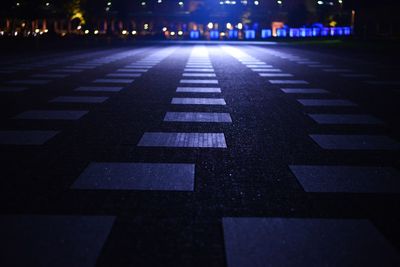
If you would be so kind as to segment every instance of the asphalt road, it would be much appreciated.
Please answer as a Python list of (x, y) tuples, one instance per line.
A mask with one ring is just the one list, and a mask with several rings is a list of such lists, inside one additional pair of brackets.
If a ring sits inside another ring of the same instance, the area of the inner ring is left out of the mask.
[(279, 45), (164, 45), (88, 50), (9, 59), (0, 65), (0, 154), (1, 158), (0, 201), (0, 266), (322, 266), (400, 266), (400, 174), (400, 125), (400, 83), (398, 62), (382, 62), (365, 57), (356, 57)]

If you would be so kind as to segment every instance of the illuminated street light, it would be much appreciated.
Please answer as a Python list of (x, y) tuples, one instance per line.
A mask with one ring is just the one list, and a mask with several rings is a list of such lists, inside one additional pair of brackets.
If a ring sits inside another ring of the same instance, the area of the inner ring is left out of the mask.
[(162, 0), (157, 0), (157, 3), (160, 3), (158, 4), (162, 3)]
[(95, 30), (94, 33), (96, 35), (100, 32), (97, 30)]
[(254, 1), (254, 5), (259, 5), (259, 1)]
[(45, 4), (47, 7), (51, 5), (49, 4), (51, 3), (47, 2)]
[(211, 22), (210, 21), (207, 25), (208, 28), (211, 29), (213, 28), (213, 23)]
[(146, 2), (141, 2), (141, 5), (144, 6), (146, 5)]
[(181, 35), (179, 36), (183, 35), (183, 31), (179, 30), (181, 31), (178, 31), (178, 35)]
[(164, 32), (168, 31), (167, 30), (167, 27), (163, 27), (162, 30)]
[(317, 1), (318, 6), (319, 5), (323, 5), (325, 3), (322, 1)]
[(227, 23), (226, 26), (227, 29), (232, 29), (232, 24), (231, 23)]
[(112, 4), (112, 2), (107, 2), (107, 6), (111, 6)]
[(82, 28), (82, 26), (80, 24), (78, 27), (77, 25), (77, 30), (81, 30)]
[(175, 35), (175, 32), (171, 32), (170, 35), (173, 36)]
[(237, 26), (237, 27), (239, 30), (243, 29), (243, 24), (242, 23), (238, 23)]
[(278, 5), (282, 5), (282, 1), (280, 0), (278, 0), (277, 3)]
[(136, 29), (135, 31), (134, 29), (131, 33), (133, 34), (131, 35), (136, 35), (137, 33)]
[(128, 34), (127, 30), (123, 30), (122, 33), (123, 35), (127, 35)]
[(84, 32), (85, 34), (89, 34), (91, 32), (89, 30), (85, 30)]
[(19, 1), (18, 3), (17, 1), (16, 6), (18, 6), (19, 8), (20, 4)]
[(144, 30), (148, 30), (149, 28), (149, 24), (145, 23), (147, 24), (144, 24)]
[(184, 4), (181, 0), (178, 4), (178, 5), (182, 7)]
[(35, 33), (39, 33), (40, 31), (40, 29), (35, 29)]

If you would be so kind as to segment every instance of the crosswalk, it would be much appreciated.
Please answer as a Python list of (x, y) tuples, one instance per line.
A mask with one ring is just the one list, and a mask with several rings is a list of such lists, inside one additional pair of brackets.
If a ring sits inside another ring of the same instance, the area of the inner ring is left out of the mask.
[[(334, 245), (336, 238), (336, 231), (330, 232), (325, 222), (311, 219), (249, 218), (235, 218), (223, 218), (224, 237), (228, 266), (263, 266), (267, 263), (272, 266), (297, 266), (334, 264), (338, 260), (342, 262), (352, 262), (356, 257), (360, 257), (356, 262), (363, 262), (363, 254), (349, 257), (335, 253), (330, 258), (307, 252), (319, 250), (326, 244)], [(289, 168), (306, 192), (333, 193), (393, 193), (399, 190), (399, 174), (394, 168), (363, 166), (339, 165), (290, 165)], [(388, 151), (400, 149), (400, 142), (384, 135), (327, 133), (323, 134), (312, 133), (308, 135), (321, 149), (335, 151)], [(359, 108), (359, 105), (350, 100), (335, 98), (328, 90), (309, 87), (312, 83), (305, 80), (294, 80), (295, 75), (290, 73), (269, 73), (257, 68), (260, 77), (287, 77), (288, 79), (267, 80), (273, 87), (285, 85), (281, 90), (284, 94), (317, 95), (327, 95), (329, 98), (296, 98), (297, 102), (306, 108)], [(322, 126), (327, 125), (367, 125), (378, 126), (385, 124), (376, 117), (366, 114), (329, 114), (321, 112), (306, 114), (315, 122)], [(331, 73), (341, 73), (341, 77), (371, 77), (367, 74), (342, 74), (353, 73), (350, 69), (327, 67), (328, 66), (310, 60), (268, 50), (269, 54), (277, 56), (283, 59), (288, 59), (302, 65), (309, 65), (315, 67), (321, 67), (324, 72)], [(357, 225), (366, 224), (360, 227), (371, 227), (368, 231), (363, 232), (356, 238), (359, 242), (368, 236), (368, 242), (373, 239), (382, 240), (378, 233), (368, 221), (356, 220), (352, 222), (346, 222), (332, 219), (330, 223), (334, 227), (347, 224), (348, 229), (343, 228), (340, 232), (349, 235)], [(233, 47), (223, 47), (223, 49), (242, 63), (252, 63), (246, 67), (255, 68), (266, 64), (265, 70), (272, 68), (271, 64), (261, 61)], [(388, 243), (384, 241), (385, 253), (389, 253), (387, 262), (397, 262), (398, 258)], [(296, 227), (323, 229), (323, 233), (312, 233), (301, 230)], [(300, 247), (307, 246), (306, 251), (297, 253)], [(305, 245), (308, 239), (313, 239), (313, 245)], [(334, 247), (323, 249), (329, 251), (335, 251)], [(282, 227), (282, 233), (276, 232), (278, 227)], [(361, 248), (365, 246), (361, 241), (357, 246)], [(373, 255), (378, 248), (369, 251)], [(306, 85), (305, 87), (287, 87), (291, 86)], [(375, 260), (380, 261), (381, 256), (376, 256)], [(341, 242), (345, 242), (346, 237), (341, 237)], [(307, 233), (303, 239), (300, 233)], [(293, 257), (297, 262), (290, 261)], [(280, 247), (278, 244), (287, 244)], [(292, 252), (281, 253), (288, 250)], [(323, 240), (318, 236), (324, 236)]]
[[(103, 252), (115, 250), (120, 245), (136, 249), (145, 243), (141, 238), (149, 233), (139, 234), (136, 240), (116, 241), (115, 236), (119, 236), (134, 220), (143, 221), (157, 216), (173, 220), (182, 215), (181, 202), (190, 216), (190, 226), (183, 230), (190, 243), (199, 235), (208, 236), (207, 228), (211, 224), (217, 237), (208, 238), (200, 247), (216, 247), (227, 266), (277, 266), (374, 265), (395, 266), (400, 264), (400, 257), (396, 247), (366, 211), (347, 216), (329, 206), (336, 206), (334, 199), (350, 198), (362, 202), (366, 197), (395, 199), (400, 192), (400, 176), (395, 159), (400, 148), (400, 142), (387, 129), (385, 117), (367, 112), (362, 101), (339, 93), (323, 79), (318, 78), (329, 76), (346, 85), (349, 81), (368, 86), (397, 86), (398, 82), (378, 80), (380, 76), (357, 71), (356, 68), (270, 48), (224, 45), (209, 46), (198, 44), (185, 47), (173, 46), (116, 50), (95, 59), (91, 53), (65, 59), (45, 60), (41, 62), (0, 67), (0, 71), (18, 73), (0, 82), (0, 94), (17, 99), (51, 90), (50, 95), (5, 119), (0, 131), (0, 149), (20, 151), (35, 149), (49, 153), (71, 132), (79, 136), (79, 131), (94, 121), (106, 124), (116, 116), (124, 117), (124, 124), (134, 124), (128, 138), (122, 129), (114, 129), (123, 140), (118, 140), (117, 145), (93, 147), (89, 144), (81, 159), (78, 150), (67, 156), (78, 162), (63, 182), (64, 196), (89, 197), (89, 207), (107, 203), (89, 214), (86, 206), (77, 212), (72, 208), (46, 210), (22, 215), (0, 215), (4, 227), (0, 228), (5, 241), (10, 243), (7, 259), (15, 259), (16, 266), (22, 266), (24, 261), (42, 261), (39, 266), (97, 266)], [(117, 104), (124, 101), (135, 104), (129, 114), (122, 114)], [(283, 194), (273, 189), (280, 182), (292, 188)], [(291, 120), (300, 120), (301, 129), (291, 129), (289, 125), (281, 125)], [(32, 251), (27, 259), (21, 259), (19, 251)], [(289, 141), (284, 134), (292, 130), (297, 135)], [(283, 200), (288, 207), (269, 207)], [(246, 87), (235, 86), (236, 79), (244, 80)], [(123, 209), (114, 208), (114, 202), (125, 203)], [(178, 237), (170, 242), (175, 246), (180, 242)], [(197, 219), (206, 225), (198, 229)], [(322, 211), (313, 208), (319, 205), (327, 209)], [(132, 110), (144, 115), (133, 117)], [(92, 196), (106, 198), (93, 201)], [(146, 206), (149, 201), (149, 211), (142, 212)], [(307, 207), (299, 211), (292, 209), (303, 206)], [(255, 145), (238, 147), (240, 143)], [(285, 104), (284, 110), (274, 110)], [(306, 74), (297, 70), (307, 68)], [(24, 73), (37, 68), (36, 72)], [(146, 230), (147, 225), (138, 223)], [(241, 104), (248, 100), (250, 105)], [(100, 136), (109, 134), (101, 131)], [(293, 146), (289, 151), (284, 147)]]
[[(227, 144), (223, 133), (184, 132), (146, 132), (139, 142), (138, 146), (160, 147), (176, 147), (199, 148), (227, 148)], [(209, 93), (221, 93), (221, 89), (207, 86), (213, 86), (219, 83), (217, 79), (213, 80), (205, 79), (212, 75), (216, 77), (215, 73), (204, 75), (195, 71), (198, 69), (204, 69), (206, 66), (208, 70), (213, 70), (212, 64), (209, 57), (207, 48), (201, 47), (194, 47), (184, 69), (192, 69), (192, 71), (185, 71), (181, 77), (195, 77), (198, 79), (181, 79), (179, 82), (180, 85), (188, 85), (187, 87), (177, 87), (176, 93), (193, 93), (200, 92), (204, 94)], [(231, 122), (232, 120), (229, 114), (225, 113), (193, 112), (188, 111), (179, 113), (167, 112), (163, 121), (170, 122), (188, 122), (186, 123), (201, 122), (206, 123), (215, 122), (219, 123), (224, 122)], [(190, 111), (190, 106), (195, 105), (209, 106), (218, 105), (226, 106), (226, 101), (222, 98), (200, 97), (181, 97), (177, 96), (172, 98), (171, 105), (185, 105)], [(197, 87), (200, 84), (205, 87)], [(191, 87), (190, 85), (196, 85), (196, 87)]]

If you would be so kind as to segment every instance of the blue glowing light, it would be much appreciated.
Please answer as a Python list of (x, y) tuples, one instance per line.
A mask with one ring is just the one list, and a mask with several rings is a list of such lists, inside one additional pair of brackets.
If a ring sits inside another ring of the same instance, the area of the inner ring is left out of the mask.
[(344, 36), (345, 35), (351, 35), (351, 27), (343, 27)]
[(210, 39), (215, 40), (219, 39), (219, 31), (217, 30), (211, 30), (210, 33)]
[(341, 27), (335, 27), (337, 28), (333, 28), (333, 32), (334, 34), (332, 35), (336, 36), (340, 36), (343, 35), (343, 28)]
[(195, 30), (191, 30), (193, 31), (190, 31), (190, 38), (193, 39), (199, 39), (200, 37), (200, 32)]
[(255, 39), (255, 30), (245, 30), (245, 39)]
[(328, 36), (330, 32), (330, 28), (329, 28), (323, 27), (325, 28), (322, 28), (321, 32), (321, 36)]
[(229, 30), (228, 35), (229, 39), (237, 39), (238, 37), (238, 30)]
[(321, 30), (322, 32), (321, 28), (313, 28), (312, 31), (312, 36), (314, 37), (322, 35), (321, 34)]
[(261, 34), (261, 38), (270, 38), (272, 35), (272, 30), (268, 29), (262, 29)]
[(303, 37), (311, 37), (312, 35), (312, 30), (309, 28), (300, 28), (300, 36)]
[(292, 37), (300, 37), (300, 30), (296, 28), (291, 28), (289, 31), (289, 36)]
[(281, 29), (277, 29), (277, 37), (286, 37), (287, 35), (287, 30), (282, 28)]

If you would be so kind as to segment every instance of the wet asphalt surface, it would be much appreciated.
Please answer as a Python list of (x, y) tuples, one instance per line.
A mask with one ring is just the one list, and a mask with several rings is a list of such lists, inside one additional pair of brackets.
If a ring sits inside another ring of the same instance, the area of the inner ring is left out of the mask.
[[(2, 70), (25, 64), (33, 64), (56, 59), (56, 63), (0, 74), (0, 87), (28, 87), (24, 92), (0, 92), (0, 130), (35, 130), (60, 131), (43, 145), (0, 145), (1, 169), (0, 204), (2, 216), (28, 216), (24, 223), (29, 223), (29, 216), (111, 216), (115, 219), (109, 233), (95, 258), (96, 266), (238, 266), (228, 263), (222, 221), (226, 217), (367, 219), (398, 252), (400, 248), (399, 193), (371, 192), (307, 192), (290, 169), (289, 165), (337, 165), (390, 167), (398, 170), (400, 166), (399, 150), (347, 150), (323, 149), (308, 135), (313, 134), (356, 134), (383, 135), (400, 141), (399, 111), (400, 85), (386, 82), (399, 80), (397, 63), (371, 60), (367, 56), (354, 58), (323, 52), (284, 46), (166, 45), (154, 45), (145, 47), (105, 49), (59, 53), (23, 59), (17, 57), (2, 64)], [(70, 187), (91, 162), (195, 163), (194, 191), (154, 190), (103, 190), (93, 189), (77, 190)], [(145, 132), (185, 132), (224, 133), (227, 148), (143, 147), (137, 145)], [(118, 69), (157, 53), (171, 51), (160, 62), (128, 84), (106, 86), (123, 86), (120, 92), (80, 92), (73, 89), (83, 86), (93, 86), (93, 81), (102, 78)], [(52, 78), (47, 85), (9, 85), (8, 81), (30, 79), (33, 74), (46, 74), (66, 66), (117, 55), (123, 55), (115, 61), (62, 78)], [(192, 50), (203, 46), (208, 53), (216, 78), (181, 77)], [(166, 112), (190, 112), (222, 112), (230, 114), (233, 123), (163, 122)], [(326, 125), (318, 124), (306, 114), (369, 114), (384, 122), (378, 125), (338, 124)], [(16, 115), (29, 110), (84, 110), (89, 112), (78, 120), (33, 120), (15, 119)], [(237, 50), (293, 76), (289, 78), (262, 77), (239, 61)], [(192, 79), (217, 79), (219, 85), (207, 85), (221, 88), (221, 93), (176, 93), (183, 78)], [(223, 98), (227, 105), (170, 105), (173, 97), (206, 97)], [(95, 104), (79, 103), (56, 103), (48, 101), (60, 96), (97, 96), (108, 97), (107, 101)], [(302, 106), (296, 99), (347, 99), (358, 106)], [(280, 88), (304, 88), (324, 88), (329, 94), (285, 94)], [(374, 75), (370, 77), (343, 77), (339, 72), (325, 72), (327, 68), (351, 69), (354, 73)], [(308, 81), (308, 85), (283, 85), (269, 83), (271, 79), (292, 79)], [(318, 63), (297, 63), (308, 60), (288, 60), (287, 55), (299, 57)], [(26, 250), (9, 252), (14, 257), (24, 258)], [(3, 266), (15, 266), (12, 257), (6, 257)], [(31, 262), (26, 257), (25, 266), (48, 266)], [(318, 64), (332, 65), (332, 67), (309, 67)], [(47, 257), (44, 252), (36, 257)], [(385, 82), (375, 84), (366, 81)], [(7, 225), (1, 231), (8, 231)]]

